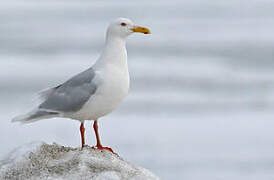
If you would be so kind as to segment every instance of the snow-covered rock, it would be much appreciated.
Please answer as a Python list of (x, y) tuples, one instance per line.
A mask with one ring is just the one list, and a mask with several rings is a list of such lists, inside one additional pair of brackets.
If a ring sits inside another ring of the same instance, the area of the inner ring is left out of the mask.
[(34, 143), (27, 144), (11, 152), (7, 157), (0, 161), (0, 179), (3, 180), (57, 180), (155, 180), (160, 179), (145, 169), (132, 164), (122, 159), (122, 158), (107, 151), (94, 150), (88, 147), (84, 148), (83, 150), (75, 148), (61, 146), (56, 144), (51, 145), (40, 142)]

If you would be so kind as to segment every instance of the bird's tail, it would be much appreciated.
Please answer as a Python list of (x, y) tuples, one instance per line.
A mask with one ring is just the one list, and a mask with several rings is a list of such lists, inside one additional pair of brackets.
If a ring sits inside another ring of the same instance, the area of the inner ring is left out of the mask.
[(43, 119), (51, 118), (55, 117), (59, 117), (60, 115), (60, 113), (55, 111), (45, 110), (46, 109), (41, 109), (37, 108), (39, 109), (34, 109), (34, 110), (26, 114), (17, 116), (11, 120), (13, 121), (11, 122), (20, 122), (24, 124), (27, 123), (29, 123)]

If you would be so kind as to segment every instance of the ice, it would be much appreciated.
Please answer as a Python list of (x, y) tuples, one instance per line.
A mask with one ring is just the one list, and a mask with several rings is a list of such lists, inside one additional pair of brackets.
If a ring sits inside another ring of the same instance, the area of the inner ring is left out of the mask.
[(82, 150), (78, 148), (74, 148), (61, 146), (55, 143), (51, 145), (41, 142), (33, 142), (20, 147), (15, 150), (2, 160), (0, 162), (0, 179), (9, 180), (19, 179), (22, 180), (26, 179), (35, 180), (37, 179), (42, 180), (46, 179), (49, 180), (60, 180), (64, 179), (69, 180), (74, 180), (79, 179), (83, 180), (87, 179), (102, 180), (120, 180), (124, 179), (137, 180), (153, 180), (160, 179), (145, 169), (137, 166), (126, 161), (117, 155), (113, 154), (110, 152), (91, 149), (90, 147), (86, 147)]

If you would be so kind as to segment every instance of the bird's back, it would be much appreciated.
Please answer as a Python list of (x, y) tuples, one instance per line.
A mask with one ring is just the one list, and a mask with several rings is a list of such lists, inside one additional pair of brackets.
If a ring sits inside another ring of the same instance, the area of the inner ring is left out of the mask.
[(78, 74), (78, 75), (74, 76), (62, 84), (53, 88), (48, 89), (45, 91), (40, 93), (42, 97), (43, 101), (39, 106), (30, 112), (26, 114), (15, 117), (12, 121), (19, 121), (23, 123), (27, 123), (42, 119), (50, 118), (55, 117), (66, 117), (70, 114), (75, 113), (80, 110), (89, 99), (97, 90), (97, 86), (93, 80), (95, 76), (95, 72), (94, 72), (93, 68), (90, 68), (85, 71)]

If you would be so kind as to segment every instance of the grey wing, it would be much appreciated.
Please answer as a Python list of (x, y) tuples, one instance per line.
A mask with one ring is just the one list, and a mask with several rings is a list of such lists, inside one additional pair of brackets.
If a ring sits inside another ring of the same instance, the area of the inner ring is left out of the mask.
[(42, 102), (46, 100), (52, 93), (56, 91), (56, 89), (57, 89), (62, 85), (57, 86), (52, 88), (48, 88), (44, 89), (39, 92), (38, 93), (37, 95), (38, 97)]
[(93, 69), (89, 67), (89, 69), (73, 77), (64, 83), (56, 87), (51, 89), (50, 92), (46, 98), (44, 102), (39, 105), (39, 108), (44, 109), (52, 110), (62, 112), (74, 112), (80, 110), (81, 108), (95, 92), (97, 88), (97, 86), (94, 82), (95, 73)]

